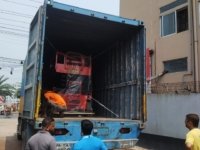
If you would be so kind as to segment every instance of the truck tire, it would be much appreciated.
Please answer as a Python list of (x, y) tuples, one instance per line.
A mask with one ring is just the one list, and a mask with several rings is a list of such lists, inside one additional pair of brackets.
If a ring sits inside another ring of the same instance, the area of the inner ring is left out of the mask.
[(17, 138), (18, 140), (22, 140), (22, 130), (21, 132), (22, 128), (22, 121), (21, 117), (18, 117), (17, 131)]
[(18, 132), (17, 134), (17, 138), (18, 140), (22, 140), (22, 134), (21, 136)]
[(24, 140), (22, 135), (21, 149), (22, 150), (24, 150), (26, 145), (26, 143), (25, 138)]
[(21, 146), (21, 150), (24, 150), (26, 145), (27, 140), (26, 133), (26, 129), (22, 130), (22, 137), (21, 135), (22, 139)]
[(21, 134), (22, 139), (21, 150), (25, 150), (25, 147), (29, 137), (28, 138), (29, 126), (28, 128), (29, 125), (27, 121), (27, 120), (22, 119), (22, 123), (21, 121), (22, 125)]
[(22, 150), (24, 150), (27, 142), (30, 137), (35, 133), (34, 130), (33, 126), (30, 124), (29, 123), (26, 119), (22, 119), (22, 130), (21, 134), (22, 140), (22, 148), (21, 146)]

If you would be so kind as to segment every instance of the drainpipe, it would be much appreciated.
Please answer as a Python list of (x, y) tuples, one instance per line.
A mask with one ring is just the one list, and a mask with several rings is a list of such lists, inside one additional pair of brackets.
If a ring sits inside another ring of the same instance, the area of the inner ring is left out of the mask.
[(198, 27), (197, 22), (198, 24), (197, 19), (197, 1), (195, 0), (189, 0), (190, 4), (191, 12), (190, 10), (191, 14), (191, 21), (190, 19), (191, 24), (190, 29), (191, 27), (191, 41), (193, 54), (194, 64), (193, 62), (194, 66), (194, 84), (195, 82), (194, 87), (195, 92), (199, 92), (199, 76), (198, 59), (198, 29), (197, 29)]

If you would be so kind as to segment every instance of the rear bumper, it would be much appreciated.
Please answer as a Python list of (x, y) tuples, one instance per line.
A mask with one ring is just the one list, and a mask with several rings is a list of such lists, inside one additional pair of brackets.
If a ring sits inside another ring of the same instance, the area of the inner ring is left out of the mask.
[[(106, 145), (108, 149), (120, 149), (124, 148), (122, 149), (130, 148), (134, 147), (138, 140), (139, 139), (134, 138), (136, 139), (123, 139), (107, 140), (103, 140), (103, 141)], [(77, 141), (70, 141), (72, 142), (68, 141), (70, 142), (57, 142), (57, 150), (72, 150), (73, 146)]]
[(139, 139), (118, 139), (114, 140), (104, 140), (104, 142), (106, 145), (108, 149), (122, 149), (131, 148), (135, 146), (138, 140)]

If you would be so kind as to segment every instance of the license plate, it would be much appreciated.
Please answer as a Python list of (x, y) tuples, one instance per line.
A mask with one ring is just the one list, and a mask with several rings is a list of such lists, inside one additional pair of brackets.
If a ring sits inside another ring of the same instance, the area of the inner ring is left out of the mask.
[(57, 143), (56, 148), (58, 150), (70, 150), (71, 149), (70, 144), (66, 143)]

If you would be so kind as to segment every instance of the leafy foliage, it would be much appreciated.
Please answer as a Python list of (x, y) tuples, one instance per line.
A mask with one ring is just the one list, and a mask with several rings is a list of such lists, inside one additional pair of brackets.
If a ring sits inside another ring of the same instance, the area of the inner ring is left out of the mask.
[(11, 85), (5, 82), (9, 79), (5, 77), (4, 76), (3, 74), (1, 77), (0, 75), (0, 96), (6, 97), (7, 96), (13, 96), (13, 95), (16, 91), (16, 89)]
[(19, 89), (16, 89), (14, 96), (16, 98), (20, 98), (20, 92), (21, 88), (17, 88)]

